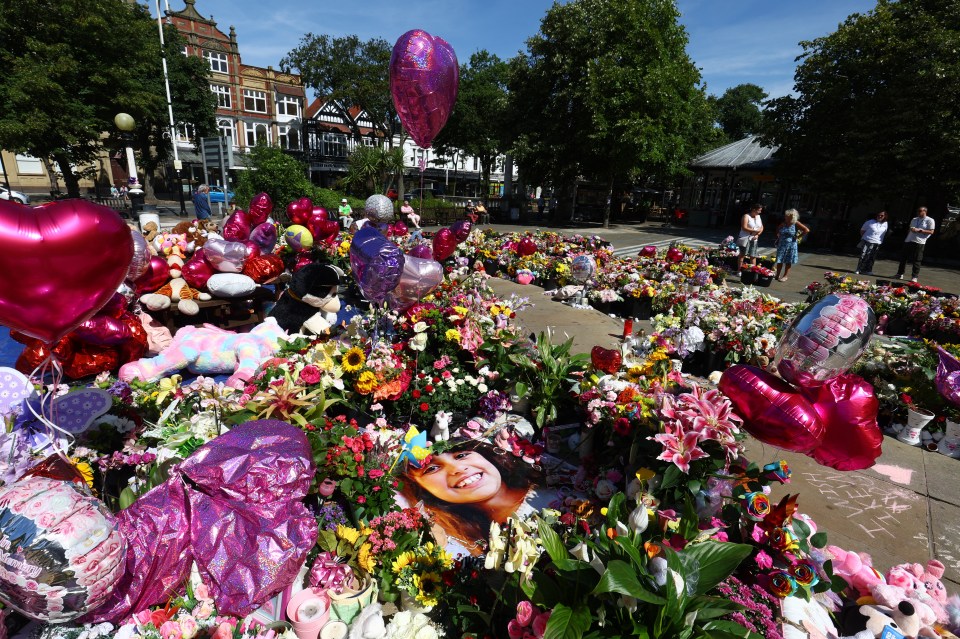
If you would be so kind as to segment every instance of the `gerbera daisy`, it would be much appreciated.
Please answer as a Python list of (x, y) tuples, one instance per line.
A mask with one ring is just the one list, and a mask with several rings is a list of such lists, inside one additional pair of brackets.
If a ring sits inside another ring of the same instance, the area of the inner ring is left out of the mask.
[(358, 370), (362, 367), (366, 360), (364, 352), (358, 347), (351, 347), (344, 355), (341, 361), (344, 371), (349, 372), (354, 372)]

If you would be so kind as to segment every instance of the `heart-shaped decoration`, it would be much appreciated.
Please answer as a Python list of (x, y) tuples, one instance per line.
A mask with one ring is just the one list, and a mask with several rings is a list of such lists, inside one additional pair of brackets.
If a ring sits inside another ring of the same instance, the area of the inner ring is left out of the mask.
[(261, 192), (253, 197), (248, 208), (248, 221), (250, 226), (253, 227), (264, 223), (273, 211), (273, 201), (267, 193)]
[(321, 209), (322, 213), (315, 211), (311, 213), (311, 216), (306, 226), (313, 236), (315, 243), (325, 241), (329, 242), (331, 233), (335, 236), (339, 231), (340, 227), (338, 222), (329, 220), (326, 211)]
[(252, 225), (250, 220), (247, 215), (243, 210), (238, 209), (225, 220), (222, 234), (224, 239), (230, 241), (241, 242), (248, 239), (250, 235)]
[(241, 273), (247, 256), (248, 247), (242, 242), (236, 242), (219, 239), (211, 239), (206, 242), (203, 248), (205, 258), (217, 271), (225, 273)]
[(0, 417), (12, 414), (14, 410), (18, 409), (23, 401), (35, 395), (35, 389), (27, 377), (15, 369), (4, 367), (0, 369)]
[(271, 282), (281, 275), (284, 270), (284, 263), (280, 256), (272, 254), (265, 254), (247, 260), (243, 270), (243, 274), (248, 276), (256, 282), (260, 284)]
[(644, 257), (655, 257), (657, 253), (657, 247), (652, 245), (647, 245), (642, 248), (639, 252), (639, 256)]
[(433, 259), (433, 252), (430, 246), (426, 244), (417, 244), (408, 251), (408, 255), (419, 258), (426, 259)]
[(521, 256), (524, 257), (532, 255), (537, 252), (537, 246), (535, 241), (529, 237), (525, 237), (517, 244), (516, 253)]
[(340, 226), (338, 222), (333, 220), (322, 220), (316, 224), (317, 230), (317, 234), (315, 238), (331, 246), (336, 243), (340, 232)]
[(462, 242), (466, 240), (470, 233), (472, 228), (472, 223), (468, 220), (464, 219), (460, 219), (453, 222), (450, 227), (458, 241)]
[(191, 287), (199, 289), (205, 288), (207, 280), (216, 272), (211, 264), (205, 259), (205, 248), (198, 248), (181, 269), (181, 276)]
[(591, 361), (594, 367), (599, 370), (612, 375), (619, 371), (622, 363), (622, 355), (619, 350), (609, 349), (599, 346), (594, 346), (591, 350)]
[(433, 238), (433, 258), (441, 262), (451, 256), (455, 250), (458, 243), (452, 231), (448, 228), (442, 228), (436, 232)]
[(794, 452), (807, 453), (821, 446), (825, 431), (823, 423), (814, 407), (790, 384), (768, 372), (754, 366), (736, 365), (724, 371), (718, 387), (731, 401), (736, 411), (744, 420), (744, 428), (757, 439), (765, 443)]
[(316, 206), (312, 208), (311, 217), (315, 218), (324, 219), (324, 220), (329, 219), (329, 215), (327, 210), (323, 207), (318, 207)]
[(258, 244), (263, 254), (271, 253), (275, 247), (278, 238), (277, 227), (273, 224), (267, 223), (263, 223), (252, 229), (249, 239)]
[(290, 202), (287, 206), (287, 215), (291, 223), (295, 225), (306, 225), (309, 219), (313, 209), (312, 201), (308, 198), (304, 197)]
[(818, 387), (802, 387), (802, 393), (812, 404), (825, 428), (825, 434), (821, 444), (808, 454), (820, 464), (842, 471), (860, 470), (871, 467), (880, 455), (883, 435), (877, 423), (877, 416), (879, 403), (870, 384), (856, 374), (843, 374)]
[(5, 274), (0, 289), (0, 323), (48, 343), (54, 343), (91, 316), (109, 300), (125, 278), (133, 257), (134, 246), (130, 230), (119, 215), (110, 208), (82, 200), (63, 200), (32, 208), (0, 200), (0, 273)]
[(392, 234), (398, 237), (402, 237), (406, 236), (410, 232), (407, 226), (403, 221), (398, 221), (392, 225)]
[(433, 36), (423, 30), (415, 29), (403, 34), (397, 41), (393, 49), (390, 62), (390, 84), (393, 101), (398, 114), (405, 128), (420, 147), (428, 149), (436, 135), (444, 126), (456, 101), (459, 79), (459, 67), (456, 55), (450, 45), (441, 38)]
[(152, 256), (149, 262), (146, 271), (138, 278), (134, 282), (138, 293), (150, 292), (154, 292), (170, 280), (170, 270), (166, 261), (162, 258), (158, 256)]
[(679, 249), (675, 247), (670, 247), (667, 252), (666, 255), (667, 260), (676, 263), (681, 261), (684, 257), (684, 253)]
[(109, 411), (113, 404), (112, 397), (107, 391), (93, 388), (88, 388), (63, 395), (55, 400), (55, 420), (57, 425), (66, 431), (76, 434), (86, 431), (98, 417)]
[(394, 310), (405, 310), (430, 293), (443, 281), (443, 266), (435, 260), (413, 257), (408, 255), (405, 260), (402, 274), (396, 288), (388, 294), (388, 302)]

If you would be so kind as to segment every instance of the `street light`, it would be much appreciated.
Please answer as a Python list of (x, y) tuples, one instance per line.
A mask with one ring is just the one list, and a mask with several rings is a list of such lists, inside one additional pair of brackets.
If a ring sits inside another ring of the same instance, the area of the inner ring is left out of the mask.
[[(170, 137), (174, 159), (173, 164), (177, 180), (177, 185), (179, 192), (180, 216), (187, 217), (182, 182), (182, 164), (178, 154), (176, 129), (173, 111), (167, 64), (165, 52), (165, 45), (159, 0), (156, 0), (157, 18), (161, 52), (162, 65), (166, 94), (167, 106), (169, 119)], [(169, 5), (167, 3), (168, 24), (171, 24)]]
[(119, 113), (114, 117), (114, 122), (118, 129), (124, 133), (123, 138), (126, 145), (126, 153), (129, 172), (129, 194), (143, 194), (142, 187), (138, 180), (137, 170), (134, 153), (132, 146), (133, 139), (131, 134), (135, 129), (136, 124), (134, 118), (130, 115), (126, 113)]

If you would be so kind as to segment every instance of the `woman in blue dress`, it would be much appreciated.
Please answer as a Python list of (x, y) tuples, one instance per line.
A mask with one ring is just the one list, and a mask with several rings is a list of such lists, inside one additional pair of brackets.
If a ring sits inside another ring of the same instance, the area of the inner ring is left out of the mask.
[[(798, 251), (797, 247), (799, 233), (808, 234), (810, 229), (798, 221), (799, 215), (796, 209), (790, 209), (785, 212), (784, 221), (778, 226), (777, 233), (776, 279), (783, 282), (787, 281), (790, 269), (798, 260)], [(783, 270), (783, 275), (781, 278), (781, 270)]]

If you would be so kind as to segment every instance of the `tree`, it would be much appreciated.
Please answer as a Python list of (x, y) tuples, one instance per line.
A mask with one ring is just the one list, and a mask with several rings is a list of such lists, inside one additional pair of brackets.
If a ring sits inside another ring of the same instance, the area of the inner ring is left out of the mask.
[(371, 194), (386, 191), (399, 176), (403, 169), (403, 149), (399, 147), (390, 149), (382, 147), (371, 147), (363, 145), (358, 145), (349, 157), (347, 175), (340, 180), (341, 186), (353, 193), (362, 193), (365, 197)]
[[(0, 77), (0, 131), (0, 147), (54, 161), (60, 169), (69, 195), (77, 198), (84, 165), (89, 167), (100, 152), (103, 132), (116, 130), (112, 120), (119, 111), (129, 112), (139, 123), (137, 139), (161, 149), (170, 141), (146, 132), (149, 122), (166, 113), (156, 24), (143, 6), (112, 0), (19, 0), (0, 4), (0, 61), (5, 71)], [(171, 88), (197, 82), (173, 72), (182, 65), (171, 64)], [(201, 123), (194, 112), (186, 112), (180, 121)], [(206, 116), (212, 124), (212, 107)], [(202, 86), (209, 93), (205, 78)]]
[(353, 107), (360, 107), (371, 119), (375, 130), (379, 131), (392, 147), (393, 134), (398, 131), (398, 120), (392, 101), (389, 84), (389, 64), (392, 48), (385, 40), (378, 38), (362, 41), (355, 35), (336, 37), (310, 34), (303, 36), (299, 46), (286, 55), (280, 63), (284, 71), (294, 71), (300, 74), (304, 86), (314, 89), (317, 94), (332, 102), (352, 130), (356, 140), (361, 138), (360, 123), (349, 110)]
[(497, 158), (505, 148), (505, 137), (504, 130), (507, 114), (508, 99), (507, 86), (509, 65), (494, 54), (482, 50), (471, 55), (468, 65), (461, 65), (459, 89), (456, 104), (445, 126), (436, 137), (434, 144), (438, 152), (444, 155), (453, 156), (457, 150), (478, 158), (481, 168), (482, 193), (489, 193), (490, 174)]
[[(684, 170), (686, 162), (710, 134), (709, 111), (699, 72), (686, 52), (687, 34), (678, 21), (679, 13), (673, 0), (575, 0), (566, 4), (555, 3), (542, 20), (540, 32), (528, 41), (528, 53), (511, 61), (512, 76), (509, 83), (512, 112), (511, 120), (516, 124), (514, 149), (524, 171), (532, 178), (570, 186), (580, 177), (607, 182), (610, 199), (615, 181), (640, 175), (673, 176)], [(608, 204), (604, 222), (608, 226), (610, 210)]]
[(955, 53), (960, 47), (960, 3), (935, 0), (901, 2), (880, 1), (874, 10), (866, 14), (853, 14), (831, 35), (801, 44), (804, 50), (795, 75), (795, 95), (774, 100), (766, 111), (771, 120), (765, 137), (782, 147), (777, 153), (781, 171), (790, 178), (804, 181), (821, 192), (846, 198), (911, 199), (925, 197), (932, 211), (944, 211), (947, 198), (960, 190), (960, 109), (960, 64)]
[(714, 108), (716, 120), (729, 142), (740, 140), (750, 135), (760, 133), (762, 127), (763, 115), (762, 106), (768, 95), (761, 87), (755, 84), (748, 83), (739, 85), (727, 89), (722, 96), (718, 98), (711, 96), (710, 101)]
[(294, 158), (279, 148), (262, 145), (255, 146), (250, 155), (250, 170), (240, 172), (236, 190), (236, 201), (240, 206), (247, 207), (255, 194), (262, 192), (269, 194), (273, 202), (275, 215), (285, 211), (287, 204), (302, 197), (310, 195), (313, 188), (306, 174), (306, 167)]

